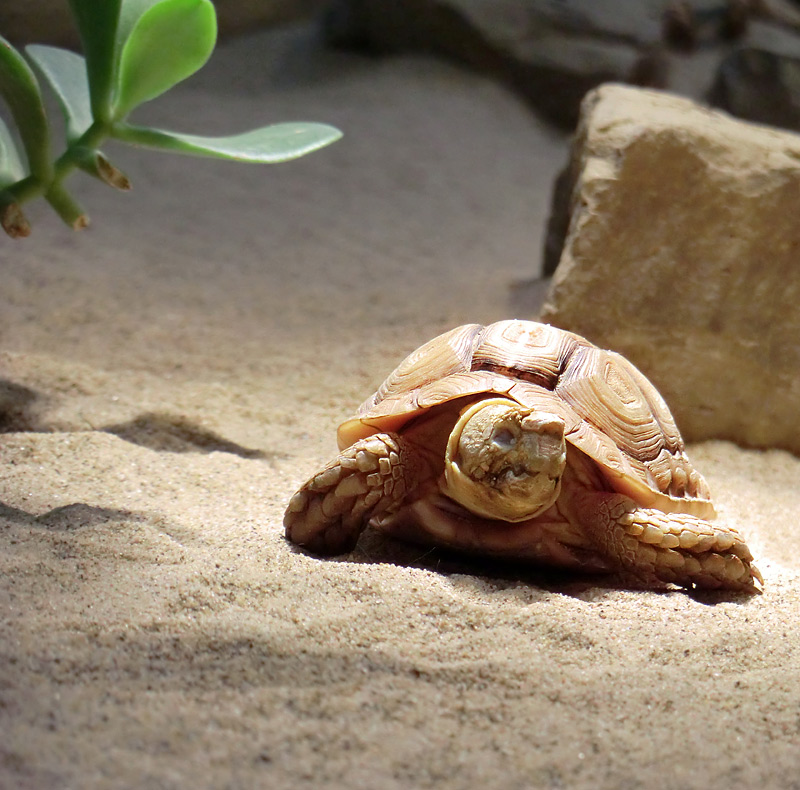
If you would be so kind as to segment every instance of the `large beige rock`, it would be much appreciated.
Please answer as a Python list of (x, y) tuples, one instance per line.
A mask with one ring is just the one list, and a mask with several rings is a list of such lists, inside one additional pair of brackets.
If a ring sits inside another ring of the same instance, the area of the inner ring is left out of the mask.
[(597, 343), (623, 352), (655, 382), (672, 408), (684, 434), (690, 441), (716, 436), (755, 446), (778, 446), (800, 453), (800, 136), (752, 125), (668, 94), (608, 84), (586, 96), (574, 149), (570, 226), (565, 245), (541, 318), (585, 335)]

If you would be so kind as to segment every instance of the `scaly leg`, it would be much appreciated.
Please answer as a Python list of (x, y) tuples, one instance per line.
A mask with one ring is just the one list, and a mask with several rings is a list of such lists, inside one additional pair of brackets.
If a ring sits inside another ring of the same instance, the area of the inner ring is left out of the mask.
[(360, 440), (344, 450), (297, 491), (289, 502), (284, 518), (285, 535), (288, 539), (316, 554), (329, 555), (347, 552), (354, 547), (360, 534), (371, 518), (396, 508), (402, 503), (407, 493), (415, 488), (425, 474), (427, 468), (414, 446), (395, 433), (379, 433)]
[(742, 591), (761, 592), (756, 583), (763, 584), (763, 577), (752, 563), (753, 557), (739, 532), (734, 528), (712, 523), (691, 515), (679, 513), (665, 513), (659, 510), (639, 507), (634, 501), (624, 495), (585, 491), (574, 495), (571, 504), (575, 516), (609, 557), (640, 577), (674, 583), (684, 587), (693, 585), (704, 588), (722, 588)]

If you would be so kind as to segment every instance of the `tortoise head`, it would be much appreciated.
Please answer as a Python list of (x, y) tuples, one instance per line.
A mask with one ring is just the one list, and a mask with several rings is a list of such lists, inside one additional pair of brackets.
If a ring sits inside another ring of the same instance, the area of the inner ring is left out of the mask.
[(554, 503), (560, 492), (562, 475), (566, 461), (565, 425), (563, 419), (553, 414), (536, 411), (504, 398), (486, 398), (464, 409), (450, 435), (445, 456), (445, 493), (470, 511), (480, 516), (514, 522), (529, 519), (543, 512)]

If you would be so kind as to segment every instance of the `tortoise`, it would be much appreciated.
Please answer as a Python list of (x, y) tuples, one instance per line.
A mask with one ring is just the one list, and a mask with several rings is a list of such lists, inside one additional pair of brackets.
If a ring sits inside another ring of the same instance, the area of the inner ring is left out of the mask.
[(620, 354), (600, 348), (576, 334), (546, 324), (521, 320), (507, 320), (487, 325), (467, 324), (440, 335), (410, 354), (338, 430), (339, 454), (301, 487), (289, 502), (284, 519), (287, 539), (319, 556), (350, 552), (367, 524), (402, 539), (496, 557), (596, 572), (631, 572), (647, 585), (716, 588), (757, 592), (763, 580), (741, 535), (734, 527), (711, 523), (715, 511), (706, 482), (687, 457), (683, 440), (667, 405), (652, 383)]

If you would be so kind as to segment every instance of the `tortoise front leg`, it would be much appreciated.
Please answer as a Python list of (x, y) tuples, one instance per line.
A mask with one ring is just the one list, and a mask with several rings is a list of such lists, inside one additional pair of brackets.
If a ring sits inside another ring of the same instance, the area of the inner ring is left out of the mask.
[(573, 497), (571, 506), (580, 522), (605, 553), (624, 568), (645, 579), (656, 579), (686, 587), (719, 588), (752, 592), (760, 592), (756, 582), (763, 584), (763, 578), (752, 562), (753, 558), (742, 536), (735, 528), (713, 523), (691, 515), (680, 513), (665, 513), (660, 510), (640, 507), (625, 495), (586, 491)]
[(301, 487), (290, 501), (284, 516), (285, 535), (288, 539), (316, 554), (325, 555), (345, 553), (354, 547), (362, 530), (373, 517), (397, 508), (422, 479), (427, 468), (415, 447), (395, 433), (379, 433), (358, 441), (343, 451)]

